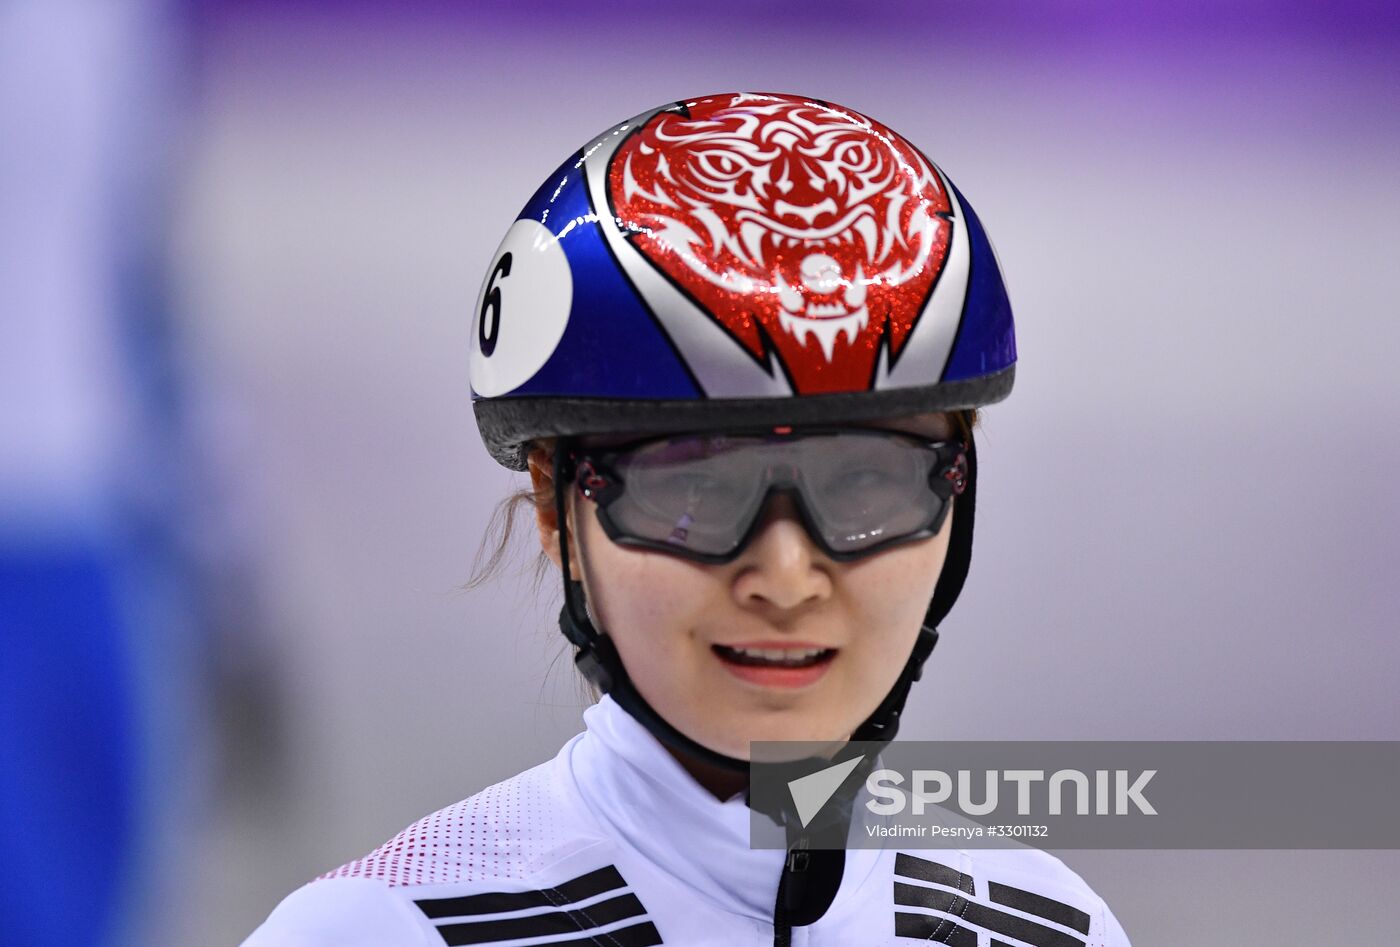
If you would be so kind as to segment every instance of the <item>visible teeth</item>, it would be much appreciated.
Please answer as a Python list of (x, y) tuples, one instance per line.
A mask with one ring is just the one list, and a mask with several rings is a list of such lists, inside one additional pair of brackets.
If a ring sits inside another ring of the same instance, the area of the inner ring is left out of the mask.
[(828, 653), (829, 649), (820, 648), (810, 649), (766, 649), (719, 646), (720, 650), (747, 660), (768, 663), (795, 664), (804, 664)]

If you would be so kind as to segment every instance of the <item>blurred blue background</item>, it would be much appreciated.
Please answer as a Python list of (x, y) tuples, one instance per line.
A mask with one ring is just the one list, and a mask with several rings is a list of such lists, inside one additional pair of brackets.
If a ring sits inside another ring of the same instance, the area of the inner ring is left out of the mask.
[[(414, 819), (550, 756), (578, 727), (583, 698), (553, 624), (553, 582), (535, 591), (522, 544), (520, 577), (461, 592), (494, 503), (515, 485), (476, 441), (465, 371), (470, 310), (488, 257), (531, 192), (565, 155), (609, 124), (671, 99), (729, 89), (796, 91), (864, 110), (920, 145), (966, 192), (996, 241), (1016, 310), (1021, 359), (1016, 393), (985, 418), (977, 563), (906, 719), (910, 738), (1399, 739), (1394, 565), (1400, 558), (1397, 220), (1400, 216), (1400, 8), (1381, 2), (1022, 0), (946, 3), (505, 4), (127, 0), (0, 3), (0, 860), (4, 944), (100, 944), (237, 944), (292, 887), (369, 849)], [(1071, 852), (1065, 859), (1107, 897), (1137, 945), (1297, 943), (1323, 929), (1332, 940), (1390, 942), (1400, 853), (1288, 852)]]

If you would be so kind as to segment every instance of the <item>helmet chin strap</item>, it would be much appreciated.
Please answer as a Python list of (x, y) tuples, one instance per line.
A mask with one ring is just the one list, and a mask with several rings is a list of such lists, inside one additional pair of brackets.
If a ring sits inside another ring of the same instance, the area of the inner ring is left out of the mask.
[[(665, 745), (703, 763), (733, 772), (750, 773), (755, 766), (768, 765), (722, 754), (686, 736), (667, 721), (637, 692), (610, 636), (597, 630), (586, 612), (583, 584), (571, 578), (567, 524), (567, 439), (559, 439), (553, 456), (553, 476), (565, 599), (560, 618), (560, 630), (578, 650), (574, 662), (587, 679), (613, 699)], [(898, 679), (879, 706), (851, 736), (852, 741), (888, 742), (894, 739), (910, 689), (921, 676), (923, 665), (938, 641), (937, 625), (948, 613), (962, 588), (970, 560), (976, 476), (975, 450), (969, 436), (967, 487), (957, 501), (947, 557), (921, 631)]]

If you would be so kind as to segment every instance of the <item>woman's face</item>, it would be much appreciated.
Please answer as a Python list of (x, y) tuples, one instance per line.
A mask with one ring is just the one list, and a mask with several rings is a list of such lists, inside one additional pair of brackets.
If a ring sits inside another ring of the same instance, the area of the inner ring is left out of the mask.
[[(773, 496), (750, 544), (730, 564), (708, 565), (611, 542), (597, 520), (595, 504), (574, 492), (570, 523), (571, 561), (580, 564), (591, 615), (600, 629), (609, 633), (639, 693), (670, 723), (695, 741), (723, 754), (747, 759), (750, 741), (847, 739), (891, 689), (911, 652), (946, 555), (953, 509), (936, 536), (902, 544), (851, 562), (830, 560), (807, 534), (789, 497)], [(753, 667), (732, 649), (829, 649), (832, 653), (817, 665), (799, 669)], [(943, 414), (878, 424), (939, 439), (951, 436), (953, 427)], [(558, 562), (554, 517), (542, 512), (540, 526), (544, 549)], [(541, 450), (530, 461), (537, 481), (549, 472), (548, 458)]]

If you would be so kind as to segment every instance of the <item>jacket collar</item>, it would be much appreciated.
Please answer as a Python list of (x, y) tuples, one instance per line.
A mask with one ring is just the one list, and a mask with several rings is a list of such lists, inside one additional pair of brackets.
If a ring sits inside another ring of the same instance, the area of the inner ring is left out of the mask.
[(741, 792), (722, 802), (696, 781), (651, 733), (606, 695), (583, 713), (586, 730), (572, 750), (570, 766), (579, 790), (592, 814), (649, 862), (688, 887), (714, 900), (724, 909), (766, 921), (771, 919), (785, 852), (749, 847), (751, 812)]

